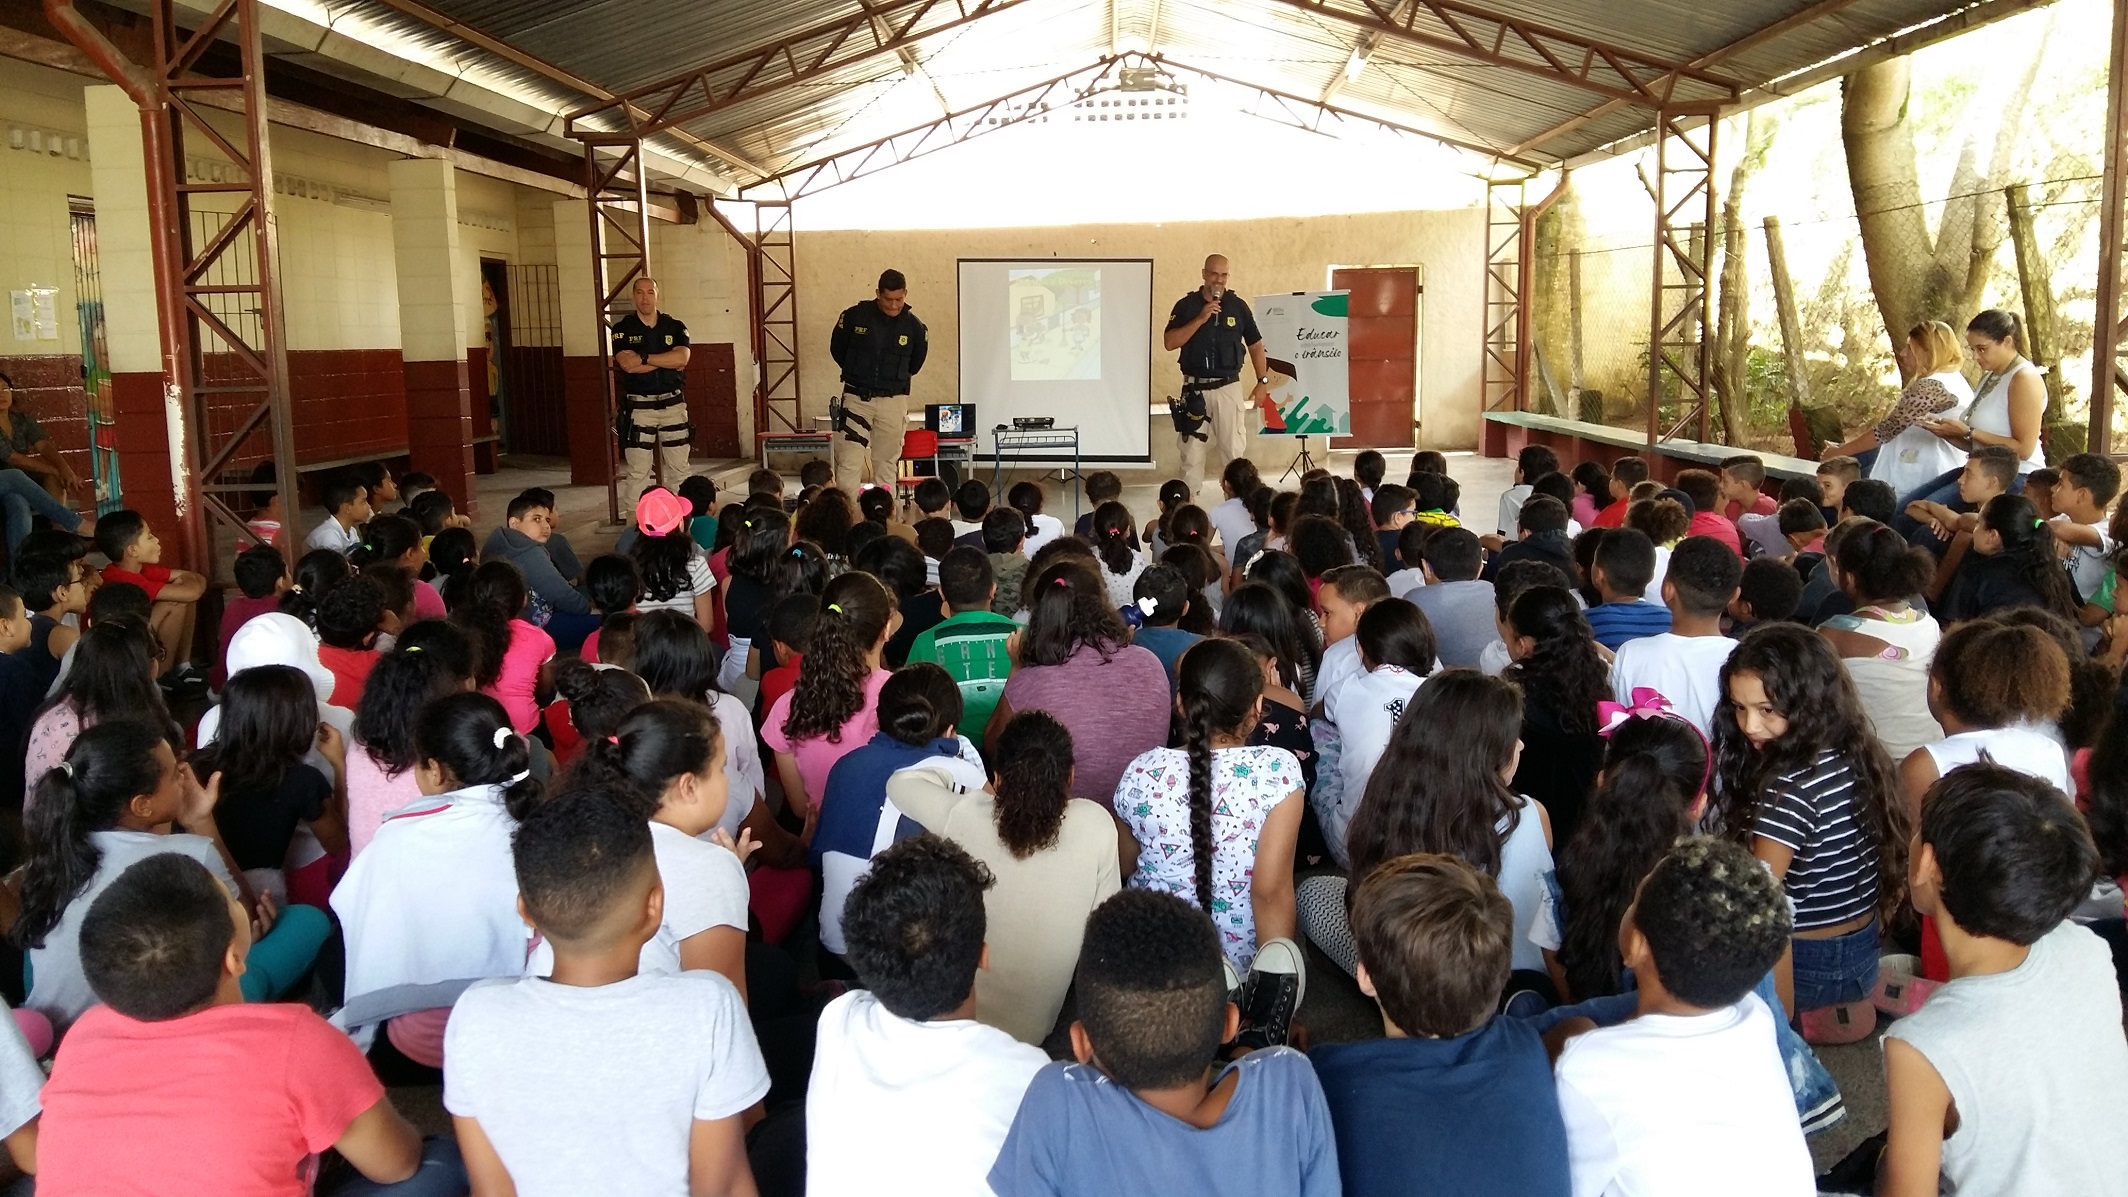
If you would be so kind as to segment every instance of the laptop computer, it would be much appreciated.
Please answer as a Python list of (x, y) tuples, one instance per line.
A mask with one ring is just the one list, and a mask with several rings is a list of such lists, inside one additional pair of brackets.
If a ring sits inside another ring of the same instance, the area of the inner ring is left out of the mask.
[(944, 436), (973, 436), (977, 427), (975, 405), (971, 403), (955, 403), (951, 404), (926, 404), (925, 409), (925, 428)]

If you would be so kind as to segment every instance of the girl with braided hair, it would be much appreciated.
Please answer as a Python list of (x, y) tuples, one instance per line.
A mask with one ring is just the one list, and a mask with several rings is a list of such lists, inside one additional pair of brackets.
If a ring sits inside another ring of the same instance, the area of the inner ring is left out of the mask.
[(1262, 711), (1264, 673), (1254, 653), (1236, 641), (1214, 639), (1192, 646), (1180, 660), (1177, 701), (1182, 748), (1154, 748), (1133, 760), (1114, 791), (1113, 809), (1137, 842), (1136, 860), (1127, 884), (1174, 894), (1201, 907), (1218, 927), (1226, 955), (1239, 973), (1248, 971), (1262, 945), (1295, 936), (1296, 920), (1292, 863), (1304, 802), (1304, 783), (1299, 761), (1285, 749), (1247, 744)]

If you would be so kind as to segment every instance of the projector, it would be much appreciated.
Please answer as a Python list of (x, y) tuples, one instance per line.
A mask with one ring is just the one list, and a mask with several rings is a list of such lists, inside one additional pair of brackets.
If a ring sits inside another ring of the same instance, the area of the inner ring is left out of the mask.
[(1012, 421), (1014, 429), (1020, 431), (1043, 430), (1049, 430), (1055, 427), (1056, 422), (1054, 417), (1015, 417)]

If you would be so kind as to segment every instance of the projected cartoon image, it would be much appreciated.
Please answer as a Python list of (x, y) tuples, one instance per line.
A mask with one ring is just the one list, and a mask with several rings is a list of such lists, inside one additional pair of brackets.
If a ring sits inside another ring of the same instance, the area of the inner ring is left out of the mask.
[(1054, 269), (1016, 269), (1009, 271), (1007, 299), (1011, 342), (1011, 377), (1013, 381), (1098, 380), (1101, 376), (1100, 270), (1084, 267)]

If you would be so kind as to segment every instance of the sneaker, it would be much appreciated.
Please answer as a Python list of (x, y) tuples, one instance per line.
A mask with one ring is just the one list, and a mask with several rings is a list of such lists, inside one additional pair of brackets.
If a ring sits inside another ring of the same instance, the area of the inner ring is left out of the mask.
[(174, 695), (204, 695), (209, 689), (207, 678), (190, 663), (181, 664), (173, 671), (159, 679), (159, 685), (167, 693)]
[(1291, 939), (1277, 938), (1263, 944), (1247, 978), (1242, 983), (1240, 1006), (1242, 1028), (1234, 1043), (1247, 1051), (1286, 1044), (1293, 1018), (1305, 995), (1305, 955)]

